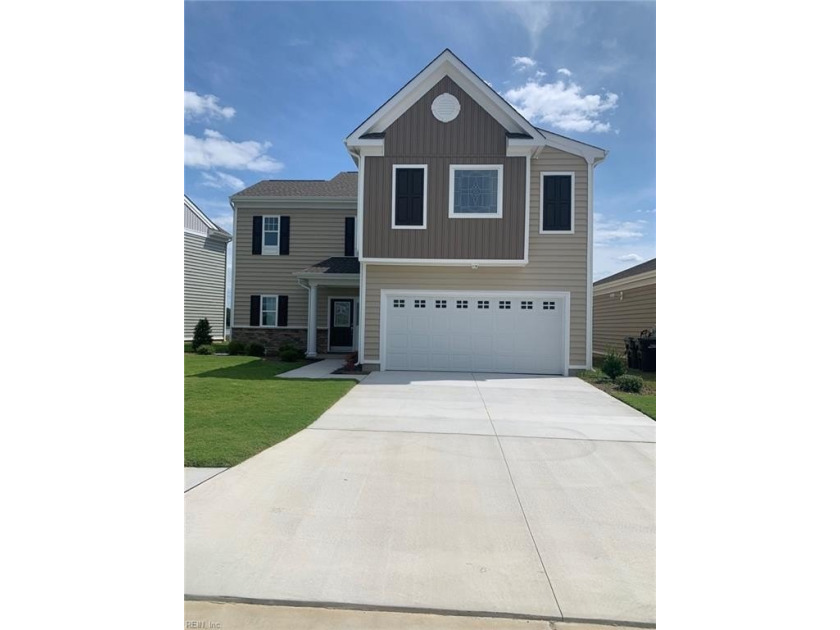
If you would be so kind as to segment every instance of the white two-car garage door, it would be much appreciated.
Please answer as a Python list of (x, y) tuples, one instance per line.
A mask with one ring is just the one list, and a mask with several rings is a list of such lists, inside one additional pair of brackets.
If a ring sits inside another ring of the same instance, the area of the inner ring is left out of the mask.
[(381, 306), (381, 341), (384, 345), (381, 370), (416, 370), (564, 374), (568, 374), (569, 296), (568, 292), (545, 292), (383, 291)]

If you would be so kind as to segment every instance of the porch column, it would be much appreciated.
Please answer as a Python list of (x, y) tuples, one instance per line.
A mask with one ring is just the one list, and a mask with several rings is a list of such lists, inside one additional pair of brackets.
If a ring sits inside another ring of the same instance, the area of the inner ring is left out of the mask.
[(307, 348), (306, 355), (309, 359), (315, 357), (317, 353), (317, 296), (318, 286), (310, 281), (308, 313), (307, 340)]

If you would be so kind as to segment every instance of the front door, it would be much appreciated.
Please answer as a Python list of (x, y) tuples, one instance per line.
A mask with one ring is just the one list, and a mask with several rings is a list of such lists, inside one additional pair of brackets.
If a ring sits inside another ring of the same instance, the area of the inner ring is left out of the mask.
[(353, 299), (332, 299), (330, 307), (329, 347), (330, 351), (350, 351), (353, 347)]

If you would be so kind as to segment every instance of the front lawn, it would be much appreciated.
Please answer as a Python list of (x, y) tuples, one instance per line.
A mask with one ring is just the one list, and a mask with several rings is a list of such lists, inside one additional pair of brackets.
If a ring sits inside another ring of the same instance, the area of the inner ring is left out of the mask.
[(283, 363), (278, 361), (242, 356), (208, 356), (185, 354), (184, 415), (184, 466), (227, 467), (232, 466), (289, 437), (309, 425), (348, 391), (356, 382), (346, 380), (286, 380), (275, 378), (277, 374), (300, 367), (307, 362)]
[(635, 369), (627, 369), (627, 373), (641, 377), (644, 381), (644, 387), (641, 393), (630, 393), (617, 390), (612, 383), (598, 383), (598, 377), (604, 357), (594, 357), (593, 362), (593, 371), (579, 373), (580, 378), (605, 391), (625, 403), (655, 420), (656, 416), (656, 373), (645, 372)]

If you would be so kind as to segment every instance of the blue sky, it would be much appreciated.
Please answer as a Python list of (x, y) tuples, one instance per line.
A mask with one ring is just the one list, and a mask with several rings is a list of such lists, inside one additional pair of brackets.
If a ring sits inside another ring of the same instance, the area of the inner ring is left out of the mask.
[(184, 88), (185, 92), (185, 192), (207, 214), (228, 230), (232, 223), (228, 196), (262, 179), (329, 179), (342, 170), (356, 170), (341, 141), (359, 124), (445, 48), (449, 48), (534, 124), (609, 150), (609, 158), (595, 170), (595, 245), (594, 276), (596, 280), (654, 257), (656, 225), (655, 160), (655, 5), (651, 2), (484, 3), (480, 2), (189, 2), (185, 4)]

